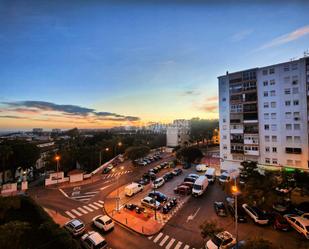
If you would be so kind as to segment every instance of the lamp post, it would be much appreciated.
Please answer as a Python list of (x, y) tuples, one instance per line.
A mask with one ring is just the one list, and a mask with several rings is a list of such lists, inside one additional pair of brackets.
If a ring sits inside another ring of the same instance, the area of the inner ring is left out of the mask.
[(153, 189), (155, 204), (155, 210), (154, 208), (155, 216), (155, 220), (157, 220), (157, 214), (156, 201), (156, 197), (155, 182), (156, 178), (154, 178), (153, 181)]
[[(99, 166), (103, 165), (102, 164), (102, 154), (101, 156), (102, 151), (101, 149), (99, 155), (99, 159), (100, 165)], [(107, 147), (104, 149), (107, 153), (109, 150), (109, 148)]]
[(57, 169), (56, 167), (57, 175), (57, 184), (58, 186), (58, 181), (59, 175), (58, 177), (59, 169), (59, 163), (60, 157), (61, 156), (57, 155), (56, 154), (55, 159), (57, 163), (57, 167), (56, 165)]
[[(117, 180), (117, 193), (116, 206), (116, 210), (118, 213), (120, 208), (119, 205), (120, 200), (119, 193), (119, 173), (116, 178)], [(115, 167), (114, 169), (113, 167), (112, 172), (116, 172)], [(122, 170), (125, 168), (122, 166), (119, 168)]]
[(236, 242), (236, 249), (238, 249), (238, 210), (237, 197), (240, 193), (240, 192), (236, 184), (236, 176), (234, 179), (234, 186), (233, 184), (231, 191), (232, 189), (232, 193), (234, 196), (235, 213), (235, 226)]

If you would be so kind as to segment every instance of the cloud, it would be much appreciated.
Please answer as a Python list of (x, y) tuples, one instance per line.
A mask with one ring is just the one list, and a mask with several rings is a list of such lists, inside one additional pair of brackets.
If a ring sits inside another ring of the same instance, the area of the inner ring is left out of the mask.
[(218, 96), (209, 96), (205, 98), (202, 103), (195, 103), (194, 106), (196, 109), (207, 112), (213, 113), (217, 113), (218, 111)]
[(0, 116), (0, 118), (15, 119), (25, 119), (25, 117), (23, 117), (12, 115), (2, 115), (4, 116)]
[(213, 112), (211, 113), (217, 112), (218, 108), (218, 105), (216, 104), (210, 104), (206, 103), (199, 108), (207, 112)]
[(302, 27), (291, 32), (278, 37), (263, 45), (259, 48), (256, 50), (261, 50), (269, 48), (278, 46), (298, 39), (304, 36), (309, 34), (309, 25)]
[(238, 42), (245, 39), (246, 38), (251, 34), (253, 33), (253, 30), (251, 29), (245, 29), (247, 30), (242, 30), (234, 34), (231, 38), (232, 42)]
[(212, 101), (218, 102), (218, 96), (210, 96), (212, 97), (207, 97), (206, 100), (206, 102), (214, 102)]

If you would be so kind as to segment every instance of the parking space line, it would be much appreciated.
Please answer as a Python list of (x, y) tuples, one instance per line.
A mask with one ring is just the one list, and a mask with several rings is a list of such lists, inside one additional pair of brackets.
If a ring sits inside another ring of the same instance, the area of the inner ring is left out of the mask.
[(79, 216), (82, 216), (82, 214), (76, 210), (75, 209), (71, 209), (71, 211)]
[(86, 214), (89, 212), (80, 207), (76, 208), (83, 213)]
[(190, 246), (188, 245), (184, 245), (186, 246), (182, 249), (189, 249)]
[(83, 208), (84, 208), (90, 212), (94, 211), (93, 210), (87, 206), (83, 206)]
[(103, 205), (96, 202), (93, 202), (93, 204), (99, 207), (103, 207)]
[(100, 191), (94, 191), (92, 192), (88, 192), (84, 193), (85, 195), (90, 194), (96, 194)]
[(149, 236), (148, 238), (150, 241), (153, 237), (154, 236)]
[(77, 217), (71, 213), (72, 212), (66, 211), (65, 212), (66, 214), (73, 219)]
[(90, 200), (92, 198), (86, 198), (84, 199), (79, 199), (75, 201), (77, 201), (86, 202)]
[(100, 200), (98, 202), (102, 204), (104, 204), (104, 201)]
[(90, 198), (94, 196), (95, 195), (91, 195), (87, 194), (89, 195), (81, 195), (72, 197), (70, 198), (77, 199)]
[(173, 248), (175, 249), (179, 249), (181, 247), (182, 243), (182, 242), (179, 241), (175, 247)]
[(162, 246), (163, 246), (169, 237), (169, 235), (166, 235), (162, 241), (161, 241), (159, 245)]
[(161, 232), (160, 232), (153, 241), (155, 243), (162, 237), (163, 233)]
[(90, 207), (95, 209), (96, 210), (100, 209), (98, 207), (91, 204), (88, 204), (89, 207), (90, 205)]
[(165, 248), (168, 249), (171, 247), (175, 240), (176, 239), (172, 238), (169, 243)]

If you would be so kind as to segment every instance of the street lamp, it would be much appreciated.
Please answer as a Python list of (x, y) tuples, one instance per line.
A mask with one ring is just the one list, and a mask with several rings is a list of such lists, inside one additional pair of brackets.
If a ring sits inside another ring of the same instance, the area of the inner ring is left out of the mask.
[[(120, 201), (119, 190), (119, 179), (120, 175), (118, 174), (116, 178), (117, 180), (117, 192), (116, 207), (116, 211), (119, 212), (120, 206), (119, 208), (120, 204), (119, 206)], [(113, 167), (112, 172), (116, 172), (116, 169), (114, 168)], [(123, 170), (124, 168), (124, 166), (121, 166), (120, 169)]]
[(231, 189), (232, 193), (234, 197), (235, 216), (235, 226), (236, 242), (236, 249), (238, 249), (238, 210), (237, 197), (240, 193), (240, 192), (236, 184), (236, 176), (234, 179), (234, 184)]
[(155, 182), (156, 178), (154, 178), (153, 181), (153, 188), (154, 198), (153, 198), (155, 201), (155, 210), (154, 208), (155, 216), (155, 220), (157, 220), (157, 213), (156, 200), (157, 200), (156, 195)]
[(56, 154), (55, 159), (57, 163), (57, 186), (58, 184), (58, 178), (59, 178), (58, 174), (59, 170), (59, 165), (60, 157), (61, 156), (57, 155)]
[[(99, 157), (100, 166), (99, 164), (100, 167), (102, 164), (102, 154), (101, 156), (102, 150), (100, 150), (99, 154), (100, 152)], [(108, 146), (107, 148), (106, 146), (105, 151), (108, 152), (109, 150)]]

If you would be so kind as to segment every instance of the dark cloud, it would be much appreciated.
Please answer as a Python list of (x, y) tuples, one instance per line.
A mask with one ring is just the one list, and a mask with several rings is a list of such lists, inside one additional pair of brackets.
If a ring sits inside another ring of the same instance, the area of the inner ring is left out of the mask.
[(2, 115), (4, 116), (0, 116), (0, 118), (17, 119), (25, 119), (27, 118), (18, 116), (10, 115)]

